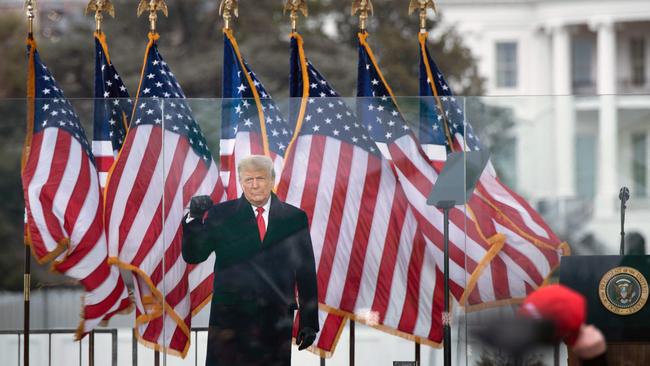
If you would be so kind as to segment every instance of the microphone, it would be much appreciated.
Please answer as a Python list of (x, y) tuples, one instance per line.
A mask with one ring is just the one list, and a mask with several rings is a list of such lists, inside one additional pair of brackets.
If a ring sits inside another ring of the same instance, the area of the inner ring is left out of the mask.
[(621, 229), (620, 236), (621, 234), (620, 245), (620, 255), (623, 256), (625, 251), (625, 233), (624, 229), (625, 219), (625, 211), (626, 207), (625, 203), (629, 200), (630, 196), (628, 187), (623, 186), (620, 190), (619, 194), (619, 198), (621, 201)]
[(621, 188), (619, 194), (619, 198), (622, 202), (623, 204), (627, 201), (628, 201), (630, 197), (628, 188), (624, 186), (624, 187)]

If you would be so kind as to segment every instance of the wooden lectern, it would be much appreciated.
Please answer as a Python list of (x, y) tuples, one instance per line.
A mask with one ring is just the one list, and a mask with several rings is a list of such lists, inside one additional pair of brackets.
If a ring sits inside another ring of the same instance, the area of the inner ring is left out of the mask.
[[(650, 306), (648, 302), (650, 274), (650, 256), (639, 255), (615, 256), (568, 256), (562, 258), (560, 269), (560, 283), (584, 295), (587, 300), (587, 323), (597, 326), (604, 334), (608, 343), (607, 359), (609, 365), (650, 365)], [(569, 352), (569, 366), (582, 364)]]

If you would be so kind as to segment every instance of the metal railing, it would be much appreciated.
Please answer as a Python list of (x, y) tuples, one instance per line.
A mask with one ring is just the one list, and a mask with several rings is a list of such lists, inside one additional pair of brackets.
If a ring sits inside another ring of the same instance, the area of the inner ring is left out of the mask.
[[(89, 336), (89, 364), (92, 366), (94, 362), (93, 358), (94, 350), (94, 334), (110, 334), (112, 343), (111, 350), (111, 366), (117, 366), (117, 354), (118, 350), (117, 345), (117, 341), (118, 329), (98, 329), (93, 331)], [(52, 366), (52, 334), (75, 334), (77, 329), (42, 329), (40, 330), (30, 330), (28, 335), (39, 335), (48, 334), (48, 366)], [(18, 366), (20, 366), (22, 359), (20, 349), (21, 340), (23, 336), (23, 330), (0, 330), (0, 336), (5, 335), (16, 335), (18, 340), (18, 345), (17, 349), (18, 357)], [(80, 366), (82, 365), (82, 342), (78, 342), (78, 347), (79, 351), (78, 356)]]
[[(94, 357), (95, 354), (94, 349), (95, 345), (94, 338), (94, 334), (110, 334), (111, 338), (111, 366), (118, 366), (118, 329), (114, 328), (112, 329), (96, 329), (88, 335), (88, 366), (94, 366), (95, 362)], [(48, 335), (48, 366), (52, 366), (52, 335), (57, 334), (75, 334), (77, 329), (41, 329), (37, 330), (30, 330), (29, 335)], [(0, 336), (10, 336), (14, 335), (18, 338), (17, 356), (17, 366), (22, 366), (21, 341), (24, 337), (24, 330), (0, 330)], [(190, 329), (190, 339), (193, 332), (194, 335), (194, 356), (193, 365), (199, 366), (198, 353), (198, 332), (208, 332), (208, 327), (194, 327)], [(355, 337), (354, 333), (355, 325), (355, 321), (350, 321), (350, 338), (351, 340), (349, 352), (349, 366), (355, 366)], [(138, 366), (138, 342), (135, 333), (135, 329), (133, 329), (131, 334), (132, 366)], [(82, 347), (83, 343), (79, 340), (78, 345), (78, 365), (83, 366), (82, 352)], [(421, 350), (419, 344), (415, 343), (415, 356), (416, 364), (420, 364), (420, 356)], [(154, 366), (160, 366), (160, 352), (156, 351), (152, 351), (154, 356)], [(325, 358), (321, 357), (319, 365), (324, 366), (326, 362)], [(71, 365), (68, 361), (65, 366)], [(0, 363), (4, 366), (7, 363)]]
[[(89, 334), (88, 351), (89, 358), (88, 365), (94, 366), (94, 334), (111, 334), (111, 366), (118, 366), (118, 329), (97, 329)], [(38, 330), (30, 330), (29, 335), (48, 335), (48, 366), (52, 366), (52, 335), (59, 334), (75, 334), (77, 329), (42, 329)], [(17, 365), (21, 366), (22, 357), (20, 345), (24, 337), (23, 330), (0, 330), (0, 336), (10, 336), (14, 335), (18, 338), (17, 356)], [(132, 366), (138, 366), (138, 342), (133, 331), (131, 340), (132, 354)], [(208, 327), (191, 328), (191, 333), (194, 333), (195, 340), (198, 340), (198, 332), (208, 332)], [(78, 362), (79, 366), (83, 365), (82, 354), (82, 342), (78, 342)], [(198, 366), (198, 342), (194, 341), (194, 365)], [(152, 351), (154, 355), (155, 364), (158, 365), (159, 356), (159, 352)]]

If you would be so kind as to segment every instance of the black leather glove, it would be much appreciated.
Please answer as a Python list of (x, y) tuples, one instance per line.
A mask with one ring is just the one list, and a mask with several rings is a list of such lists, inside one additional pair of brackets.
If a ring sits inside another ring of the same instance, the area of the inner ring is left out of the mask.
[(210, 196), (204, 195), (196, 196), (192, 197), (190, 202), (189, 213), (190, 217), (195, 218), (202, 218), (205, 212), (213, 206), (213, 202)]
[(296, 343), (299, 347), (298, 350), (303, 350), (310, 346), (315, 341), (316, 335), (316, 331), (309, 327), (303, 327), (299, 332), (296, 338)]

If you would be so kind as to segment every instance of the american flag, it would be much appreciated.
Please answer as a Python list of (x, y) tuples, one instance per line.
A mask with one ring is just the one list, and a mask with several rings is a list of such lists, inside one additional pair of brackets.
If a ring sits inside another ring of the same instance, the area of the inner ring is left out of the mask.
[(214, 257), (196, 266), (190, 266), (181, 258), (182, 219), (192, 196), (210, 194), (216, 203), (226, 198), (219, 177), (219, 173), (200, 128), (194, 119), (178, 82), (158, 51), (157, 44), (158, 34), (150, 34), (143, 70), (130, 128), (122, 150), (109, 176), (106, 191), (106, 216), (110, 261), (133, 272), (136, 294), (136, 335), (141, 342), (148, 346), (184, 357), (189, 349), (191, 318), (210, 299), (212, 290)]
[[(228, 198), (233, 199), (241, 195), (241, 189), (237, 181), (237, 164), (240, 159), (251, 154), (268, 154), (274, 162), (277, 182), (279, 182), (284, 163), (284, 154), (293, 134), (293, 127), (289, 125), (259, 80), (240, 54), (236, 40), (230, 30), (224, 30), (224, 53), (222, 123), (220, 146), (221, 153), (220, 166), (222, 181), (227, 183)], [(319, 337), (310, 350), (327, 358), (333, 354), (338, 338), (345, 324), (343, 317), (319, 310), (320, 328)], [(294, 327), (294, 337), (298, 328)]]
[(101, 187), (105, 187), (107, 175), (124, 141), (133, 105), (126, 87), (110, 59), (104, 32), (95, 32), (95, 88), (94, 111), (94, 123), (92, 149), (98, 169)]
[(281, 114), (279, 109), (249, 66), (240, 54), (238, 45), (230, 30), (224, 29), (224, 48), (223, 81), (222, 123), (220, 145), (220, 168), (222, 180), (227, 191), (229, 200), (239, 197), (242, 192), (237, 180), (236, 168), (240, 159), (252, 154), (267, 155), (273, 160), (276, 173), (276, 182), (279, 181), (280, 173), (284, 163), (284, 153), (294, 131)]
[(319, 301), (331, 313), (349, 317), (382, 330), (427, 344), (436, 345), (441, 341), (441, 320), (442, 292), (438, 291), (441, 275), (436, 266), (433, 246), (428, 246), (422, 236), (413, 212), (390, 166), (354, 115), (320, 73), (305, 59), (301, 36), (292, 33), (292, 97), (301, 98), (300, 109), (291, 115), (298, 116), (296, 132), (290, 146), (277, 195), (306, 211), (310, 222), (311, 235), (317, 266)]
[(75, 336), (79, 339), (116, 313), (129, 310), (131, 303), (126, 287), (117, 268), (107, 264), (107, 246), (102, 214), (103, 202), (96, 167), (85, 132), (73, 108), (40, 58), (35, 42), (31, 37), (28, 41), (29, 70), (28, 85), (28, 130), (23, 154), (22, 169), (23, 190), (26, 209), (26, 241), (39, 263), (53, 261), (52, 269), (78, 280), (87, 291), (83, 298), (82, 321)]
[[(359, 34), (358, 113), (372, 139), (377, 143), (385, 158), (392, 162), (398, 174), (400, 182), (411, 204), (417, 211), (426, 238), (431, 244), (436, 246), (438, 268), (443, 268), (442, 214), (440, 210), (425, 203), (437, 178), (439, 171), (429, 164), (415, 137), (402, 115), (388, 85), (385, 81), (377, 64), (372, 50), (367, 42), (368, 33)], [(492, 273), (494, 278), (503, 278), (499, 275), (507, 269), (492, 266), (491, 259), (501, 247), (499, 243), (500, 235), (493, 231), (485, 234), (474, 222), (478, 214), (481, 219), (486, 212), (482, 210), (472, 210), (471, 203), (465, 211), (454, 207), (450, 213), (450, 285), (452, 292), (459, 301), (463, 301), (463, 294), (471, 294), (477, 284), (476, 292), (482, 295), (482, 302), (491, 301), (490, 294), (498, 293), (508, 283), (500, 283), (496, 281), (486, 281), (481, 274)]]
[[(479, 230), (488, 235), (498, 234), (502, 236), (503, 246), (491, 260), (491, 271), (484, 270), (481, 277), (495, 284), (496, 293), (482, 293), (479, 285), (478, 290), (465, 295), (469, 305), (476, 305), (491, 301), (507, 302), (511, 299), (521, 299), (543, 283), (559, 264), (560, 257), (569, 253), (568, 245), (560, 241), (538, 213), (522, 198), (499, 181), (491, 163), (481, 177), (476, 190), (468, 205), (468, 209), (472, 214)], [(423, 99), (421, 104), (420, 141), (424, 150), (434, 166), (440, 166), (449, 152), (485, 149), (467, 121), (464, 112), (442, 74), (429, 54), (426, 45), (426, 34), (420, 34), (419, 39), (421, 53), (420, 74), (421, 95)]]

